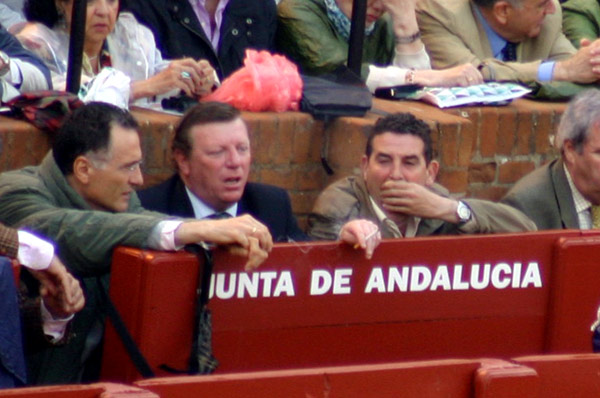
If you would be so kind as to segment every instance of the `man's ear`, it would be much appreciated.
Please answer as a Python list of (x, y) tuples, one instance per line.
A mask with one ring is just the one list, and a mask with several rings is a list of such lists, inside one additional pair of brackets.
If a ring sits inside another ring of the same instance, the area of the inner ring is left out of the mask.
[(500, 0), (495, 3), (492, 8), (492, 13), (499, 24), (506, 25), (515, 9), (509, 2), (504, 0)]
[(361, 159), (361, 172), (364, 180), (366, 181), (366, 173), (368, 166), (369, 158), (365, 155), (363, 155)]
[(175, 162), (177, 166), (179, 173), (187, 177), (190, 173), (190, 163), (188, 157), (184, 154), (182, 150), (176, 148), (175, 150), (174, 148), (172, 155)]
[(575, 156), (577, 156), (576, 149), (572, 141), (570, 140), (564, 140), (563, 144), (562, 153), (563, 158), (565, 163), (568, 165), (572, 165), (575, 161)]
[(88, 158), (83, 155), (79, 155), (74, 161), (73, 166), (73, 176), (80, 184), (85, 185), (89, 184), (91, 174), (93, 173), (93, 166)]
[(434, 184), (438, 174), (440, 166), (438, 161), (437, 160), (433, 160), (431, 161), (430, 161), (427, 167), (427, 173), (426, 186), (430, 186)]

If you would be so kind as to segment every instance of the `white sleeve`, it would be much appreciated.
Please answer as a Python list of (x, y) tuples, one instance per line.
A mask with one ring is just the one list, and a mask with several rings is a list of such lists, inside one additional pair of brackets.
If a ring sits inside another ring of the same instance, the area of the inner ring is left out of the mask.
[(177, 246), (175, 243), (175, 232), (184, 221), (179, 220), (166, 220), (158, 223), (152, 230), (149, 238), (148, 245), (151, 249), (158, 250), (174, 251), (181, 249), (182, 246)]
[(7, 79), (10, 83), (17, 86), (21, 83), (20, 90), (21, 92), (25, 92), (39, 90), (48, 90), (48, 83), (43, 73), (35, 66), (20, 59), (11, 57), (11, 71), (9, 79)]
[(366, 81), (366, 85), (373, 94), (377, 88), (384, 87), (392, 87), (406, 84), (406, 75), (409, 70), (427, 70), (431, 69), (429, 57), (423, 45), (419, 52), (412, 54), (403, 54), (396, 52), (393, 62), (393, 65), (384, 67), (378, 67), (374, 65), (369, 65), (369, 73)]
[(26, 231), (19, 230), (18, 233), (19, 242), (17, 259), (21, 265), (34, 270), (43, 270), (48, 268), (54, 255), (54, 248), (52, 244)]
[(67, 326), (70, 320), (74, 318), (74, 314), (72, 314), (66, 318), (59, 319), (55, 319), (45, 306), (45, 305), (42, 299), (40, 307), (42, 322), (43, 330), (44, 334), (51, 337), (51, 342), (55, 343), (59, 341), (63, 338)]
[(384, 87), (392, 87), (406, 84), (406, 74), (410, 69), (402, 68), (396, 66), (378, 67), (373, 65), (369, 65), (369, 71), (366, 83), (366, 85), (373, 94), (377, 88)]
[(429, 56), (426, 51), (424, 45), (421, 48), (421, 50), (415, 53), (399, 53), (395, 50), (395, 56), (393, 61), (393, 65), (410, 69), (421, 70), (427, 70), (431, 69), (431, 65)]

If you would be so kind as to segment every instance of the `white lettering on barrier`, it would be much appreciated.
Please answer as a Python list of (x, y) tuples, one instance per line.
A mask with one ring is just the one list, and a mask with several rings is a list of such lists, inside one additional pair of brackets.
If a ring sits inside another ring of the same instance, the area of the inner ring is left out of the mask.
[(458, 264), (451, 268), (446, 265), (440, 265), (434, 270), (421, 265), (397, 267), (393, 266), (387, 268), (387, 286), (386, 282), (386, 276), (382, 267), (373, 267), (365, 287), (364, 293), (391, 293), (397, 290), (401, 292), (416, 292), (428, 290), (434, 291), (439, 290), (482, 290), (491, 286), (497, 289), (504, 289), (510, 286), (514, 288), (542, 287), (541, 273), (537, 262), (530, 262), (522, 278), (522, 263), (516, 262), (512, 264), (502, 262), (493, 266), (488, 262), (483, 265), (483, 272), (480, 264), (472, 264), (469, 275), (463, 272), (463, 266)]
[[(530, 262), (525, 266), (520, 262), (509, 263), (500, 262), (496, 264), (487, 263), (481, 264), (474, 263), (467, 269), (461, 263), (451, 266), (441, 264), (434, 268), (421, 265), (392, 266), (386, 267), (376, 266), (372, 268), (363, 290), (365, 294), (379, 293), (437, 291), (499, 289), (523, 289), (531, 287), (542, 288), (542, 280), (538, 262)], [(233, 298), (261, 298), (288, 296), (293, 298), (297, 293), (291, 271), (265, 271), (249, 273), (218, 273), (211, 276), (210, 297), (226, 300)], [(353, 268), (345, 267), (331, 270), (315, 269), (311, 272), (309, 290), (310, 296), (319, 296), (327, 294), (340, 295), (352, 294), (352, 284)]]
[[(279, 272), (273, 271), (266, 271), (264, 272), (256, 272), (249, 274), (245, 272), (228, 274), (220, 273), (212, 275), (209, 293), (210, 298), (216, 297), (220, 299), (230, 299), (235, 295), (239, 298), (243, 298), (247, 296), (251, 298), (262, 297), (278, 297), (285, 295), (292, 297), (296, 295), (292, 276), (290, 271), (283, 271)], [(260, 288), (262, 281), (262, 291)]]
[(312, 271), (310, 289), (310, 295), (322, 295), (328, 293), (333, 285), (333, 294), (351, 294), (350, 278), (352, 275), (353, 270), (350, 268), (341, 268), (334, 271), (333, 278), (329, 271), (316, 269)]

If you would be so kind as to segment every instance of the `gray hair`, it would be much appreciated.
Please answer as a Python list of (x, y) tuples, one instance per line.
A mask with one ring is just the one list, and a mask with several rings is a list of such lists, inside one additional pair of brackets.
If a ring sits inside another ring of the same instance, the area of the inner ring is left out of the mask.
[[(473, 0), (473, 1), (476, 5), (481, 7), (484, 8), (492, 8), (496, 2), (500, 1), (498, 0)], [(520, 8), (523, 4), (522, 5), (522, 0), (505, 0), (509, 3), (515, 8)]]
[(578, 153), (581, 153), (583, 147), (594, 124), (600, 122), (600, 90), (596, 89), (590, 89), (577, 94), (570, 102), (561, 119), (555, 141), (555, 145), (562, 153), (565, 141), (568, 140), (572, 142), (574, 147)]

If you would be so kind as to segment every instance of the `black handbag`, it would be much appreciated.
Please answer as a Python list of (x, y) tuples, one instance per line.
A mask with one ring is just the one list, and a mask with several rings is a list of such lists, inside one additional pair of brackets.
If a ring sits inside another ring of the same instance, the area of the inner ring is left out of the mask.
[(341, 116), (349, 116), (362, 117), (372, 106), (372, 96), (368, 89), (358, 76), (345, 67), (339, 69), (331, 76), (323, 76), (319, 77), (302, 75), (303, 85), (303, 95), (300, 105), (300, 110), (312, 114), (316, 119), (325, 120), (329, 118)]

